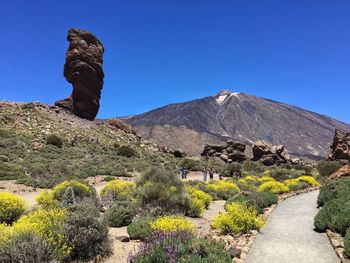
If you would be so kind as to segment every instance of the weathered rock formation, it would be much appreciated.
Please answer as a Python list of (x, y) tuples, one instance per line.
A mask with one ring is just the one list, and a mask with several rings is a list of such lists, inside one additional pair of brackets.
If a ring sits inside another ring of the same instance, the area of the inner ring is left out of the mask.
[(136, 133), (132, 128), (130, 124), (128, 124), (117, 118), (113, 118), (108, 120), (108, 124), (112, 126), (114, 128), (124, 131), (126, 133), (132, 134), (136, 135)]
[(294, 158), (289, 155), (287, 150), (285, 149), (284, 145), (275, 145), (271, 146), (262, 140), (259, 140), (254, 143), (252, 150), (253, 152), (253, 156), (252, 161), (258, 161), (262, 163), (267, 166), (275, 165), (279, 165), (283, 163), (289, 163), (287, 162), (294, 164), (302, 163), (302, 161), (298, 158)]
[(347, 176), (350, 176), (350, 166), (348, 165), (344, 165), (344, 166), (340, 168), (340, 169), (329, 176), (328, 179), (334, 179)]
[(329, 160), (334, 160), (338, 161), (343, 164), (346, 164), (350, 162), (350, 132), (346, 132), (342, 130), (336, 129), (332, 145), (331, 146), (331, 151), (329, 155)]
[(187, 156), (186, 153), (179, 149), (173, 150), (175, 149), (173, 149), (169, 146), (164, 146), (159, 148), (159, 150), (162, 152), (171, 154), (175, 157), (178, 158), (182, 158)]
[(212, 157), (217, 157), (224, 161), (229, 163), (234, 162), (241, 162), (247, 159), (247, 157), (244, 152), (245, 152), (245, 147), (246, 147), (244, 143), (234, 140), (226, 142), (226, 145), (211, 145), (207, 144), (205, 145), (202, 154), (201, 152), (201, 156), (209, 158)]
[(73, 85), (73, 92), (69, 97), (63, 100), (56, 101), (55, 105), (68, 110), (80, 117), (90, 120), (94, 120), (99, 110), (99, 102), (103, 83), (104, 75), (102, 67), (104, 49), (102, 43), (93, 35), (89, 32), (77, 29), (70, 29), (68, 33), (67, 39), (70, 43), (66, 55), (66, 61), (64, 67), (64, 75), (67, 81)]

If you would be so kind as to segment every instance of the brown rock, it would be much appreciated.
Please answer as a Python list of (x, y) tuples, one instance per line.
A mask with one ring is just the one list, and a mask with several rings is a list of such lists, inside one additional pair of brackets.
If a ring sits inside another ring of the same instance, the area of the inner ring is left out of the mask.
[(226, 143), (226, 145), (212, 145), (206, 144), (201, 154), (201, 156), (207, 157), (208, 158), (215, 157), (219, 157), (222, 161), (227, 162), (241, 162), (247, 159), (247, 157), (244, 152), (245, 150), (245, 144), (236, 140), (231, 140)]
[(113, 118), (108, 120), (108, 124), (117, 129), (119, 129), (125, 132), (126, 133), (132, 134), (136, 135), (136, 133), (132, 128), (130, 124), (128, 124), (117, 118)]
[(67, 110), (82, 118), (90, 120), (94, 120), (99, 110), (99, 103), (103, 82), (104, 75), (102, 67), (104, 49), (102, 43), (93, 35), (89, 32), (77, 29), (70, 29), (68, 33), (67, 39), (70, 43), (66, 55), (66, 62), (64, 66), (64, 75), (68, 82), (73, 85), (73, 92), (69, 97), (63, 100), (56, 101), (55, 105)]
[(253, 156), (252, 160), (255, 161), (259, 161), (265, 165), (268, 166), (275, 165), (279, 165), (283, 163), (286, 163), (299, 164), (304, 162), (301, 159), (292, 157), (287, 153), (289, 152), (285, 149), (284, 145), (275, 145), (271, 146), (262, 140), (259, 140), (254, 143), (252, 150), (253, 152)]
[(116, 236), (115, 238), (120, 241), (123, 242), (129, 242), (130, 241), (130, 237), (125, 235), (126, 236), (122, 235), (120, 236)]
[(329, 159), (332, 160), (336, 160), (341, 162), (342, 163), (346, 164), (350, 162), (350, 132), (346, 132), (342, 130), (336, 129), (332, 145), (331, 146), (331, 151), (329, 155)]
[(337, 171), (330, 175), (328, 179), (332, 179), (348, 176), (350, 176), (350, 167), (349, 165), (345, 165), (342, 167)]

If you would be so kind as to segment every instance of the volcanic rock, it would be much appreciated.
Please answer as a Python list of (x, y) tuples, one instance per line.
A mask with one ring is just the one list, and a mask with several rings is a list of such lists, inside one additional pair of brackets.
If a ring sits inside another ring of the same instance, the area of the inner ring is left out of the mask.
[(331, 151), (329, 155), (329, 160), (335, 160), (340, 162), (341, 163), (346, 164), (350, 162), (350, 132), (346, 132), (342, 130), (336, 129), (332, 145), (331, 146)]
[(340, 168), (340, 169), (329, 176), (328, 179), (334, 179), (347, 176), (350, 176), (350, 166), (348, 165), (344, 165), (344, 166)]
[(70, 43), (66, 53), (66, 61), (64, 67), (64, 75), (67, 81), (73, 85), (73, 92), (69, 97), (63, 100), (56, 101), (55, 105), (70, 111), (79, 117), (90, 120), (94, 120), (98, 112), (100, 106), (99, 102), (103, 85), (104, 74), (102, 68), (104, 48), (101, 42), (92, 34), (90, 32), (78, 29), (70, 29), (68, 33), (67, 39)]
[(186, 152), (185, 154), (182, 150), (178, 149), (175, 150), (173, 149), (169, 146), (163, 146), (165, 147), (160, 147), (159, 150), (165, 153), (167, 153), (171, 154), (175, 157), (177, 158), (181, 158), (186, 157)]
[(226, 143), (226, 145), (212, 145), (206, 144), (201, 154), (201, 156), (208, 158), (213, 157), (219, 157), (222, 161), (227, 162), (241, 162), (247, 159), (247, 157), (244, 152), (246, 147), (245, 144), (239, 141), (235, 140), (231, 140)]
[(279, 165), (283, 163), (287, 163), (296, 164), (302, 163), (302, 160), (298, 158), (292, 157), (287, 153), (289, 152), (285, 149), (284, 145), (275, 145), (271, 146), (266, 143), (266, 142), (262, 140), (259, 140), (254, 143), (252, 150), (253, 152), (253, 156), (252, 161), (259, 161), (265, 165), (268, 166), (275, 165)]
[(128, 124), (117, 118), (113, 118), (108, 120), (108, 124), (117, 129), (124, 131), (126, 133), (132, 134), (136, 135), (136, 133), (132, 128), (130, 124)]

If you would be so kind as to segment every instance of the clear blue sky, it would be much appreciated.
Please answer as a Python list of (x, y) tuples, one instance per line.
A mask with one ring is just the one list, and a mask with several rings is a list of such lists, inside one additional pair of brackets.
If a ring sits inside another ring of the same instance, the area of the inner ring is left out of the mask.
[(15, 101), (38, 101), (50, 103), (68, 96), (72, 89), (63, 76), (63, 67), (67, 45), (66, 34), (71, 26), (91, 31), (101, 40), (105, 48), (104, 60), (105, 84), (102, 92), (101, 107), (98, 117), (102, 118), (140, 113), (174, 102), (179, 102), (212, 95), (223, 89), (248, 93), (291, 104), (334, 117), (350, 123), (350, 0), (170, 0), (62, 1), (28, 1), (8, 0), (1, 2), (0, 13), (0, 72), (1, 80), (0, 99)]

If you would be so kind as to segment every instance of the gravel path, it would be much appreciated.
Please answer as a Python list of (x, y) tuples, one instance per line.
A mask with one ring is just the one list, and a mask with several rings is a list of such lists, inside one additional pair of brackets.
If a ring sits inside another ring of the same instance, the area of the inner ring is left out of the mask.
[(309, 193), (303, 194), (289, 198), (279, 204), (275, 210), (270, 216), (266, 224), (252, 246), (247, 256), (246, 263), (335, 263), (340, 262), (333, 249), (325, 233), (318, 233), (313, 230), (313, 223), (314, 217), (317, 212), (316, 202), (319, 191), (314, 191)]
[(218, 214), (225, 211), (224, 206), (226, 201), (222, 200), (217, 200), (219, 201), (214, 201), (209, 205), (208, 209), (204, 211), (203, 216), (200, 218), (189, 218), (195, 225), (197, 229), (197, 234), (198, 236), (202, 236), (210, 231), (210, 224), (213, 218)]

